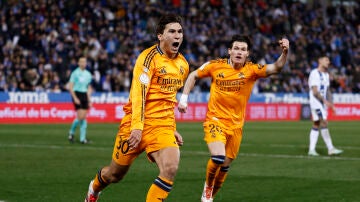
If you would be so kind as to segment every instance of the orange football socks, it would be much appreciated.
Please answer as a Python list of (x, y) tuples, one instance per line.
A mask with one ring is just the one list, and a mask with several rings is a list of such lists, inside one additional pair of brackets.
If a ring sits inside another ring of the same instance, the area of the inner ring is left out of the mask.
[(229, 167), (221, 167), (219, 171), (217, 173), (215, 179), (214, 187), (212, 195), (214, 197), (215, 195), (219, 190), (222, 186), (227, 176)]
[(104, 189), (109, 183), (101, 176), (101, 170), (99, 170), (99, 171), (96, 175), (93, 182), (93, 191), (97, 193), (98, 193)]
[(172, 188), (173, 182), (169, 180), (162, 177), (158, 177), (153, 183), (150, 188), (147, 195), (146, 202), (160, 202), (164, 201), (167, 197)]
[[(220, 167), (223, 162), (225, 157), (223, 156), (212, 156), (208, 161), (207, 165), (206, 176), (206, 182), (207, 186), (213, 187), (214, 183), (214, 180), (217, 172), (220, 168)], [(219, 159), (221, 160), (218, 160)]]

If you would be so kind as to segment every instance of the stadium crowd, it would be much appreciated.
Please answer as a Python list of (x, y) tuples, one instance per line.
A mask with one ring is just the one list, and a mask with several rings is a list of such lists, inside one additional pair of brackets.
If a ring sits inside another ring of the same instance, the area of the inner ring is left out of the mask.
[[(88, 67), (93, 76), (93, 85), (96, 91), (110, 92), (129, 91), (132, 74), (132, 68), (137, 56), (144, 48), (156, 42), (154, 26), (159, 16), (165, 12), (175, 12), (183, 16), (185, 39), (181, 51), (188, 60), (192, 69), (197, 68), (210, 58), (223, 57), (227, 55), (227, 47), (223, 45), (235, 33), (250, 35), (253, 42), (252, 53), (254, 61), (261, 63), (271, 63), (278, 57), (277, 40), (284, 36), (290, 40), (291, 48), (290, 57), (282, 75), (260, 80), (254, 88), (254, 92), (281, 92), (304, 93), (308, 91), (307, 78), (311, 70), (317, 66), (317, 56), (326, 53), (331, 59), (331, 84), (333, 92), (338, 93), (351, 92), (360, 93), (360, 1), (346, 1), (350, 6), (344, 4), (332, 5), (323, 0), (310, 3), (293, 0), (211, 0), (207, 1), (197, 0), (182, 1), (178, 0), (52, 0), (0, 1), (0, 91), (36, 91), (57, 92), (66, 91), (70, 73), (77, 65), (78, 58), (84, 55), (88, 57), (89, 63)], [(210, 82), (205, 80), (197, 84), (196, 91), (208, 91)]]

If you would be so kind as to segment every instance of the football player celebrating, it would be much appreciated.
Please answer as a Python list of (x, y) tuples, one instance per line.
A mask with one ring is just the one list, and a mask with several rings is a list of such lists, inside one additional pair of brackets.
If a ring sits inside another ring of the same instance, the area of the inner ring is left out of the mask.
[(159, 43), (152, 46), (144, 51), (138, 56), (134, 69), (134, 74), (128, 102), (124, 107), (125, 116), (122, 120), (115, 140), (111, 164), (102, 168), (90, 183), (88, 193), (85, 200), (87, 202), (96, 202), (101, 191), (111, 183), (119, 182), (125, 176), (133, 162), (142, 152), (146, 151), (149, 160), (156, 163), (159, 169), (159, 174), (150, 187), (147, 194), (146, 202), (160, 202), (166, 199), (172, 187), (180, 159), (179, 145), (183, 144), (182, 136), (176, 131), (174, 108), (176, 104), (176, 95), (178, 90), (182, 87), (189, 72), (189, 66), (184, 56), (178, 52), (183, 39), (183, 30), (180, 17), (173, 14), (166, 14), (160, 18), (156, 31)]
[(178, 107), (179, 112), (185, 113), (187, 109), (187, 103), (188, 95), (194, 86), (196, 79), (207, 77), (211, 77), (212, 81), (210, 89), (210, 96), (208, 104), (208, 110), (204, 124), (204, 139), (207, 144), (211, 156), (207, 163), (206, 174), (206, 180), (201, 198), (202, 202), (211, 202), (225, 180), (231, 163), (237, 156), (242, 138), (243, 128), (245, 116), (246, 105), (251, 94), (254, 83), (257, 79), (266, 77), (280, 72), (287, 61), (287, 57), (289, 48), (289, 41), (286, 39), (279, 40), (279, 44), (282, 50), (282, 53), (274, 64), (255, 64), (248, 61), (251, 47), (251, 43), (248, 36), (234, 35), (228, 47), (229, 58), (220, 59), (208, 61), (196, 70), (190, 73), (183, 90)]

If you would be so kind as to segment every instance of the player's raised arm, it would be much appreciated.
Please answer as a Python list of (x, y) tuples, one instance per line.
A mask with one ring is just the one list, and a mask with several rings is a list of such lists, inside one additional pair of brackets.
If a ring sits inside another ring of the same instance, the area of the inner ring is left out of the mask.
[(282, 53), (276, 61), (275, 63), (269, 64), (268, 65), (266, 71), (266, 72), (268, 76), (273, 74), (277, 74), (277, 73), (281, 72), (281, 71), (287, 60), (287, 57), (289, 49), (289, 40), (284, 38), (280, 40), (279, 39), (279, 44), (282, 49)]

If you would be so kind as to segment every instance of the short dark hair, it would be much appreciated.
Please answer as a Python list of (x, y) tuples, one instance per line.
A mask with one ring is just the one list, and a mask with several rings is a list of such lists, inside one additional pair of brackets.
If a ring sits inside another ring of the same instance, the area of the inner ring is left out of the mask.
[(326, 57), (330, 58), (331, 56), (331, 55), (329, 52), (325, 52), (323, 51), (318, 54), (318, 58), (322, 58)]
[(159, 21), (157, 25), (156, 32), (156, 34), (162, 34), (164, 31), (167, 24), (172, 23), (179, 23), (182, 27), (182, 18), (179, 16), (175, 14), (173, 14), (169, 13), (171, 14), (166, 14), (160, 17)]
[(228, 43), (228, 48), (230, 48), (230, 50), (233, 46), (234, 42), (243, 42), (247, 44), (248, 45), (248, 49), (249, 51), (252, 47), (252, 46), (249, 36), (245, 35), (240, 35), (236, 34), (238, 35), (234, 35), (231, 40), (229, 44)]

